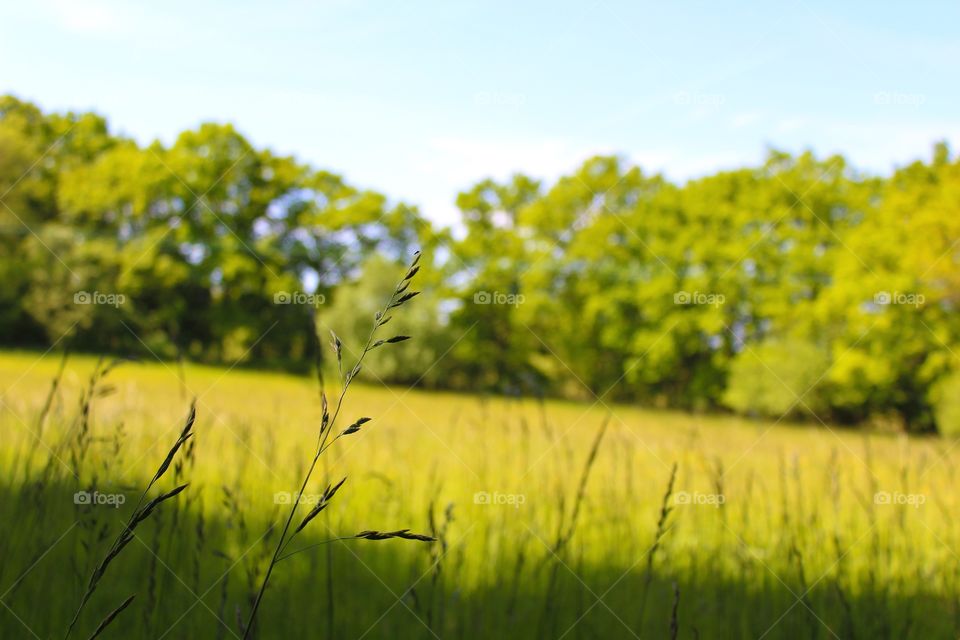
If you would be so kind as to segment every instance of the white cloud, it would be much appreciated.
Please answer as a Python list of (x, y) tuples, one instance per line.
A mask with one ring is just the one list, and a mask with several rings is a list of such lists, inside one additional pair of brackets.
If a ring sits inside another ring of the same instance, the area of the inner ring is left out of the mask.
[(887, 173), (895, 166), (902, 166), (919, 159), (930, 160), (934, 143), (946, 139), (954, 150), (960, 146), (960, 126), (953, 122), (928, 120), (924, 122), (909, 123), (877, 121), (868, 123), (858, 122), (837, 123), (824, 130), (824, 137), (832, 141), (827, 150), (844, 154), (856, 167)]
[(574, 169), (587, 158), (593, 155), (611, 153), (611, 148), (578, 146), (566, 141), (557, 139), (525, 140), (494, 140), (465, 137), (440, 137), (429, 140), (430, 158), (421, 165), (423, 170), (451, 177), (456, 176), (464, 185), (488, 176), (503, 179), (516, 172), (520, 172), (547, 179), (551, 179)]
[(551, 183), (560, 176), (572, 172), (586, 159), (594, 155), (613, 153), (611, 148), (602, 146), (588, 147), (560, 139), (547, 138), (498, 140), (468, 136), (445, 136), (432, 138), (410, 158), (412, 175), (405, 173), (403, 191), (409, 199), (421, 205), (422, 211), (432, 219), (444, 224), (455, 224), (460, 217), (454, 203), (456, 194), (485, 178), (504, 180), (515, 173), (522, 173)]
[(92, 34), (124, 33), (130, 31), (135, 25), (137, 21), (135, 16), (125, 6), (106, 0), (49, 0), (46, 4), (46, 11), (50, 18), (65, 30), (75, 33)]
[(761, 118), (761, 114), (756, 111), (740, 113), (732, 117), (731, 125), (737, 129), (746, 127), (756, 122)]
[(424, 150), (411, 159), (414, 176), (407, 174), (402, 178), (405, 195), (412, 201), (421, 205), (422, 211), (432, 219), (443, 224), (457, 224), (459, 213), (454, 204), (455, 194), (486, 177), (502, 181), (517, 172), (543, 179), (548, 187), (559, 177), (573, 172), (587, 159), (596, 155), (621, 154), (630, 164), (639, 166), (648, 174), (661, 172), (673, 180), (682, 180), (759, 161), (761, 151), (751, 154), (692, 150), (680, 151), (673, 149), (646, 149), (634, 151), (603, 145), (591, 147), (560, 139), (494, 140), (466, 137), (449, 136), (430, 139)]
[(798, 117), (786, 118), (779, 121), (776, 126), (776, 133), (789, 133), (797, 130), (805, 126), (807, 122), (806, 118)]

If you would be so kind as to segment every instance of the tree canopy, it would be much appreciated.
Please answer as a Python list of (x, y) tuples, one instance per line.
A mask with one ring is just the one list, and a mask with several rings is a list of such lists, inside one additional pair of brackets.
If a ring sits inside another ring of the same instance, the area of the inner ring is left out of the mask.
[(337, 175), (254, 146), (230, 125), (206, 124), (181, 134), (173, 144), (142, 145), (111, 132), (104, 118), (92, 113), (45, 113), (34, 105), (8, 96), (0, 98), (0, 334), (7, 346), (47, 346), (64, 342), (77, 349), (305, 369), (314, 358), (313, 326), (353, 333), (394, 263), (423, 250), (424, 284), (429, 291), (409, 330), (429, 337), (420, 348), (407, 344), (369, 372), (379, 380), (472, 390), (635, 402), (700, 410), (729, 408), (744, 413), (857, 423), (873, 420), (914, 430), (955, 429), (956, 412), (944, 406), (960, 389), (957, 305), (960, 300), (960, 162), (941, 144), (926, 162), (914, 162), (884, 177), (861, 174), (843, 158), (770, 151), (762, 165), (720, 172), (679, 185), (614, 156), (592, 158), (551, 185), (521, 174), (501, 182), (484, 178), (457, 196), (462, 223), (454, 230), (435, 227), (415, 207), (351, 185)]

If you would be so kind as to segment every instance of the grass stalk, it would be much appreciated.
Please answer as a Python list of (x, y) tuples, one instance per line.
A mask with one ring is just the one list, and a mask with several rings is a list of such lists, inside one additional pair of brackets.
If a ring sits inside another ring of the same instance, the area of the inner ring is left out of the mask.
[[(360, 418), (330, 440), (330, 436), (340, 414), (345, 396), (351, 384), (360, 372), (365, 358), (371, 351), (385, 344), (392, 344), (408, 340), (409, 336), (398, 335), (387, 339), (376, 339), (377, 332), (390, 321), (389, 311), (402, 305), (420, 293), (408, 291), (408, 287), (419, 269), (418, 262), (421, 255), (417, 252), (404, 277), (397, 286), (382, 310), (376, 313), (372, 327), (365, 344), (353, 368), (344, 375), (342, 367), (342, 344), (337, 336), (333, 334), (333, 342), (342, 382), (340, 392), (331, 416), (325, 392), (321, 387), (322, 418), (314, 455), (301, 483), (297, 496), (303, 495), (311, 479), (321, 455), (341, 437), (357, 432), (370, 418)], [(296, 530), (290, 534), (290, 529), (300, 501), (296, 499), (291, 506), (272, 556), (252, 606), (244, 631), (243, 639), (247, 640), (251, 635), (256, 617), (271, 576), (279, 561), (299, 552), (283, 555), (284, 550), (296, 535), (327, 503), (323, 500), (315, 507)], [(387, 539), (370, 536), (403, 537), (407, 530), (386, 533), (367, 531), (346, 538)], [(318, 366), (318, 375), (322, 387), (322, 375)], [(425, 536), (413, 539), (432, 539)]]

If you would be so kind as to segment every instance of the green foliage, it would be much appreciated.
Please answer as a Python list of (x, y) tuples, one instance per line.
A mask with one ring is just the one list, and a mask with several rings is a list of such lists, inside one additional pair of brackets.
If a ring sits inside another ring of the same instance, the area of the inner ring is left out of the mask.
[[(429, 342), (399, 349), (372, 370), (385, 382), (416, 382), (410, 371), (430, 370), (422, 383), (459, 389), (637, 402), (659, 406), (775, 413), (796, 399), (756, 377), (768, 366), (798, 387), (823, 363), (816, 407), (806, 398), (817, 418), (855, 424), (883, 415), (917, 431), (937, 427), (931, 391), (956, 366), (954, 353), (960, 348), (960, 162), (941, 144), (928, 162), (915, 162), (881, 178), (858, 173), (840, 156), (793, 155), (772, 150), (761, 165), (716, 173), (679, 186), (615, 157), (596, 157), (549, 185), (519, 174), (504, 181), (482, 180), (457, 196), (462, 222), (456, 230), (436, 229), (412, 207), (352, 186), (333, 174), (253, 146), (230, 125), (207, 124), (181, 134), (173, 144), (142, 146), (110, 133), (104, 119), (94, 114), (45, 113), (29, 103), (3, 96), (0, 112), (0, 334), (8, 344), (44, 347), (64, 338), (80, 350), (138, 352), (210, 362), (245, 362), (304, 369), (314, 359), (309, 335), (313, 318), (352, 333), (348, 308), (366, 309), (381, 287), (373, 254), (395, 262), (422, 248), (430, 300), (419, 307), (415, 333)], [(275, 295), (315, 289), (327, 305), (275, 304)], [(77, 306), (77, 292), (123, 294), (123, 304)], [(770, 362), (803, 344), (817, 346), (817, 355), (800, 348), (795, 363)], [(742, 368), (766, 391), (753, 394), (738, 379)], [(355, 284), (359, 272), (372, 276), (372, 284)]]
[(941, 433), (954, 438), (960, 437), (960, 372), (949, 375), (941, 380), (934, 388), (932, 393), (935, 410), (936, 422)]
[[(505, 375), (524, 375), (541, 383), (549, 393), (593, 399), (599, 397), (691, 408), (730, 406), (742, 411), (768, 414), (786, 410), (806, 388), (822, 376), (815, 398), (807, 395), (796, 410), (822, 419), (854, 423), (879, 415), (892, 416), (912, 430), (927, 430), (935, 426), (928, 391), (948, 370), (960, 329), (956, 316), (960, 228), (960, 164), (939, 146), (930, 164), (915, 163), (884, 179), (857, 174), (841, 156), (818, 159), (810, 153), (794, 156), (772, 150), (762, 166), (722, 172), (677, 186), (612, 157), (595, 157), (551, 187), (519, 199), (506, 197), (529, 180), (517, 176), (501, 186), (486, 180), (459, 198), (468, 235), (453, 246), (458, 276), (469, 283), (461, 300), (477, 290), (498, 290), (523, 298), (523, 304), (495, 309), (465, 304), (454, 318), (463, 328), (478, 320), (481, 328), (457, 354), (471, 369), (470, 382), (495, 389)], [(791, 390), (760, 378), (769, 368), (777, 372)], [(733, 389), (741, 371), (752, 371), (749, 381)], [(878, 303), (886, 293), (893, 303)], [(751, 383), (764, 391), (750, 393)]]
[[(428, 292), (417, 298), (417, 304), (406, 307), (403, 313), (395, 315), (384, 329), (385, 335), (417, 336), (417, 341), (405, 341), (391, 345), (390, 349), (378, 348), (368, 354), (359, 378), (375, 383), (386, 381), (437, 386), (442, 382), (439, 373), (443, 370), (439, 362), (452, 341), (447, 327), (440, 320), (436, 297)], [(345, 283), (338, 287), (331, 303), (318, 307), (318, 335), (329, 336), (333, 330), (344, 344), (344, 348), (363, 346), (369, 332), (370, 326), (376, 312), (382, 309), (382, 301), (390, 296), (396, 285), (396, 273), (403, 268), (403, 264), (388, 259), (376, 253), (363, 262), (361, 273), (355, 281)], [(357, 354), (345, 353), (345, 357), (354, 359)], [(336, 362), (330, 362), (330, 368), (336, 367)]]
[[(12, 344), (52, 343), (65, 338), (78, 350), (144, 352), (167, 359), (181, 353), (200, 361), (256, 362), (304, 367), (309, 358), (310, 308), (301, 304), (276, 305), (276, 293), (299, 294), (306, 279), (319, 281), (321, 294), (353, 272), (370, 251), (378, 250), (392, 256), (409, 256), (414, 246), (431, 245), (430, 228), (413, 207), (389, 204), (382, 195), (349, 187), (340, 177), (254, 147), (230, 125), (207, 124), (181, 134), (170, 147), (155, 142), (147, 148), (109, 134), (103, 119), (89, 114), (45, 115), (32, 105), (7, 97), (0, 100), (0, 193), (5, 192), (0, 268), (12, 286), (3, 290), (3, 334)], [(120, 301), (115, 304), (77, 304), (74, 296), (87, 294)]]
[(814, 416), (826, 409), (821, 382), (824, 372), (829, 369), (829, 360), (826, 353), (815, 345), (794, 340), (786, 341), (771, 339), (753, 347), (747, 347), (733, 358), (730, 366), (729, 381), (723, 399), (725, 405), (741, 413), (778, 418), (794, 415)]

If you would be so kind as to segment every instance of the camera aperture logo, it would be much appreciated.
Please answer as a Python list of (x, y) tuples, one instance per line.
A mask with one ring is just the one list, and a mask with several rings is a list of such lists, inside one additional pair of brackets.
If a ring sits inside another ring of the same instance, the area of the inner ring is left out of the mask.
[(923, 294), (902, 292), (896, 291), (892, 292), (886, 291), (880, 291), (874, 294), (874, 304), (881, 306), (896, 305), (901, 305), (914, 306), (916, 309), (925, 304), (925, 297)]
[(274, 503), (280, 505), (290, 505), (295, 502), (299, 504), (308, 505), (315, 505), (319, 503), (322, 498), (322, 494), (309, 494), (305, 493), (281, 491), (274, 494), (273, 499)]
[(674, 303), (678, 305), (710, 305), (718, 307), (725, 303), (725, 297), (723, 294), (699, 292), (699, 291), (690, 292), (684, 291), (679, 291), (674, 294)]
[(893, 91), (879, 91), (873, 95), (873, 102), (878, 105), (891, 106), (904, 106), (919, 107), (926, 103), (926, 95), (917, 93), (908, 93)]
[(274, 294), (274, 304), (283, 305), (307, 305), (316, 307), (325, 304), (326, 300), (324, 294), (311, 294), (300, 291), (295, 291), (291, 292), (285, 291), (281, 291)]
[(126, 297), (124, 294), (110, 293), (95, 291), (91, 292), (85, 291), (79, 291), (75, 293), (73, 298), (74, 304), (83, 305), (102, 305), (111, 306), (117, 308), (125, 303)]
[(525, 494), (520, 494), (504, 493), (496, 491), (492, 492), (481, 491), (474, 494), (474, 503), (480, 505), (512, 506), (517, 509), (526, 502)]
[(485, 291), (477, 291), (473, 297), (474, 304), (485, 305), (493, 304), (498, 305), (507, 305), (518, 306), (524, 303), (526, 297), (522, 294), (511, 294), (495, 291), (491, 292)]
[(675, 494), (674, 502), (679, 505), (711, 506), (717, 508), (725, 504), (726, 498), (724, 494), (705, 493), (695, 492), (688, 492), (682, 491)]
[(527, 100), (526, 94), (521, 93), (490, 91), (482, 91), (474, 94), (474, 99), (475, 103), (482, 106), (503, 107), (518, 107), (523, 106)]
[(895, 492), (879, 491), (874, 496), (874, 503), (878, 505), (902, 505), (911, 506), (917, 509), (926, 502), (926, 496), (923, 494), (907, 494), (899, 492)]
[(110, 506), (114, 508), (118, 508), (126, 502), (126, 496), (121, 493), (103, 493), (95, 490), (93, 491), (79, 491), (74, 494), (73, 498), (74, 504), (79, 505), (106, 506)]

